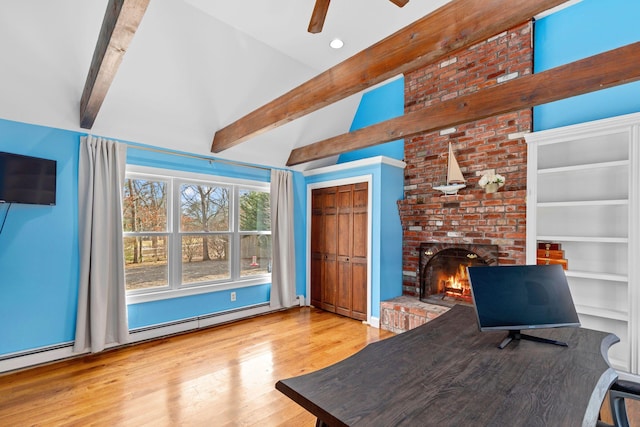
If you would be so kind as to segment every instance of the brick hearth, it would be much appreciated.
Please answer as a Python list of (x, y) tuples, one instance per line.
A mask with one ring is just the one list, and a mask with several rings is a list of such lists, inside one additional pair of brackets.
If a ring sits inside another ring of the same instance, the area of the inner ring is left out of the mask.
[(380, 328), (397, 333), (401, 333), (426, 323), (449, 310), (449, 307), (422, 302), (417, 297), (402, 296), (390, 300), (381, 302), (381, 311)]

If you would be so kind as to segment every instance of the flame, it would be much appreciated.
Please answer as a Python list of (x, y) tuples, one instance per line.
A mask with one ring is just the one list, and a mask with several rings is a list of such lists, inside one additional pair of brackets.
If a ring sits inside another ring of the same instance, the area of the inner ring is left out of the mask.
[(466, 271), (466, 265), (460, 264), (457, 269), (456, 273), (450, 276), (445, 280), (444, 289), (446, 295), (453, 296), (459, 298), (470, 299), (470, 287), (469, 282)]

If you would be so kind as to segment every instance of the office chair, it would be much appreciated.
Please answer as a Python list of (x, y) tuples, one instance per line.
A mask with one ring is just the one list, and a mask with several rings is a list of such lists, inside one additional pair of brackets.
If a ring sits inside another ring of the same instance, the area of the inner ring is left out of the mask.
[[(640, 400), (640, 384), (631, 381), (618, 379), (617, 381), (612, 384), (609, 391), (611, 412), (615, 427), (630, 427), (626, 412), (625, 399), (629, 399)], [(610, 425), (599, 420), (596, 427), (611, 427)]]

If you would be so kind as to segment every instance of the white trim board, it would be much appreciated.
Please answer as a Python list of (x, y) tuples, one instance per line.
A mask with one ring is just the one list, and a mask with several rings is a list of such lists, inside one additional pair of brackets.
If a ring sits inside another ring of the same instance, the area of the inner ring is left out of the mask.
[(355, 169), (354, 168), (384, 164), (404, 169), (406, 167), (406, 163), (402, 161), (383, 156), (378, 156), (369, 158), (323, 167), (303, 172), (304, 177), (344, 171)]

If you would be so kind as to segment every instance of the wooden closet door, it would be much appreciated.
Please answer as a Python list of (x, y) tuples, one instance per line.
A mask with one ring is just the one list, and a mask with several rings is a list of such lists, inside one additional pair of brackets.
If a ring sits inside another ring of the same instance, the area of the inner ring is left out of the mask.
[(323, 239), (324, 243), (322, 278), (322, 299), (321, 308), (328, 311), (332, 312), (336, 311), (335, 305), (337, 288), (337, 253), (337, 243), (335, 237), (337, 233), (336, 187), (332, 187), (325, 189), (323, 200), (324, 204), (323, 213), (323, 220), (324, 234)]
[(352, 317), (359, 320), (367, 320), (367, 286), (368, 232), (368, 183), (360, 183), (354, 185), (353, 195), (352, 220), (352, 251), (350, 259), (351, 267)]
[(367, 274), (368, 186), (366, 182), (358, 184), (312, 190), (311, 259), (311, 304), (316, 307), (360, 320), (366, 320), (367, 310)]
[(337, 206), (338, 226), (336, 238), (337, 242), (337, 281), (336, 312), (339, 314), (352, 317), (351, 263), (353, 226), (352, 216), (353, 194), (353, 185), (346, 185), (338, 188), (337, 195)]
[(311, 257), (310, 264), (310, 279), (311, 283), (310, 290), (311, 297), (310, 304), (316, 307), (321, 307), (322, 297), (322, 273), (324, 265), (323, 261), (324, 255), (324, 239), (325, 233), (324, 229), (323, 208), (323, 192), (320, 190), (312, 190), (312, 206), (310, 246)]

